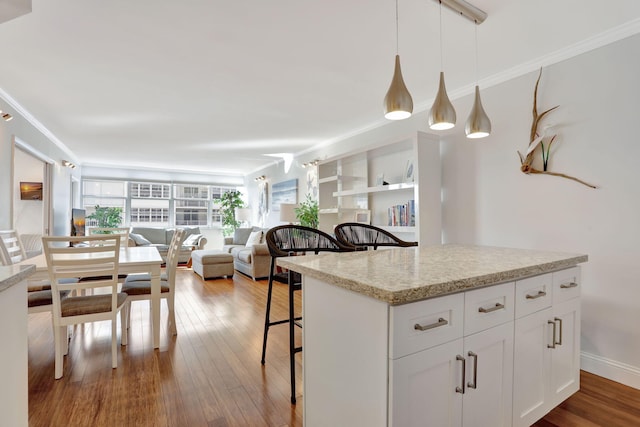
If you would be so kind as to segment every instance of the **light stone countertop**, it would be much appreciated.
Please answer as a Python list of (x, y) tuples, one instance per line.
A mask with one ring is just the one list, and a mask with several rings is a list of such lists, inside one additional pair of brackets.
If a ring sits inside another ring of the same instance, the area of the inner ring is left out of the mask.
[(25, 265), (21, 266), (17, 265), (12, 265), (8, 266), (0, 266), (0, 292), (5, 290), (24, 280), (33, 274), (34, 274), (36, 269), (34, 265)]
[(277, 265), (299, 272), (304, 275), (395, 305), (403, 304), (505, 282), (571, 267), (588, 260), (588, 255), (547, 251), (464, 245), (445, 245), (441, 246), (379, 249), (375, 251), (333, 253), (277, 258)]

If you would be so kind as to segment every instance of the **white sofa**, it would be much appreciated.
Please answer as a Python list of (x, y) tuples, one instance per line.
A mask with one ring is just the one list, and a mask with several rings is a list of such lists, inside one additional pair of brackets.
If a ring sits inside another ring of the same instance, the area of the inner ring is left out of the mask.
[[(234, 263), (234, 269), (250, 277), (254, 280), (268, 277), (271, 259), (267, 245), (264, 239), (264, 235), (268, 229), (262, 229), (258, 227), (250, 228), (239, 228), (235, 230), (233, 237), (224, 237), (223, 251), (233, 255)], [(250, 246), (246, 246), (248, 238), (252, 231), (262, 231), (262, 238), (259, 243), (256, 243)]]
[[(153, 246), (157, 247), (160, 254), (165, 261), (167, 256), (168, 248), (172, 238), (175, 228), (134, 227), (132, 227), (129, 236), (130, 246)], [(185, 238), (177, 259), (179, 263), (188, 263), (191, 257), (191, 251), (199, 249), (203, 249), (208, 240), (201, 234), (199, 227), (188, 228), (186, 227), (179, 227), (185, 229)]]

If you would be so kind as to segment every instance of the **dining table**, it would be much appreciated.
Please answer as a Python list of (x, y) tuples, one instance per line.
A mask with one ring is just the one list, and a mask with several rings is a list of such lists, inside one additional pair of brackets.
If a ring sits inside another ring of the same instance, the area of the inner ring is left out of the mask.
[[(148, 246), (137, 246), (120, 248), (118, 274), (147, 273), (151, 275), (151, 299), (153, 349), (159, 348), (160, 314), (160, 288), (161, 282), (160, 277), (163, 260), (156, 247)], [(28, 278), (32, 281), (45, 280), (49, 279), (48, 269), (45, 254), (41, 254), (23, 260), (16, 265), (35, 265), (36, 269), (34, 274)]]

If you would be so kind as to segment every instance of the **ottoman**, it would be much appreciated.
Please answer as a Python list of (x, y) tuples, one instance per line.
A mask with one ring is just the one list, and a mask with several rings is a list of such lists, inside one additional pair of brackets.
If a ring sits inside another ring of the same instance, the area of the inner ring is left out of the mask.
[(193, 250), (191, 254), (192, 265), (193, 271), (199, 275), (205, 280), (209, 278), (219, 277), (223, 276), (228, 277), (233, 276), (234, 270), (233, 256), (231, 254), (218, 250)]

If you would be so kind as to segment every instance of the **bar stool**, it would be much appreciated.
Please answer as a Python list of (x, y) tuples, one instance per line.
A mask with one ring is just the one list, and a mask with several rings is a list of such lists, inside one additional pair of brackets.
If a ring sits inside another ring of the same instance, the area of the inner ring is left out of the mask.
[[(307, 252), (317, 254), (324, 251), (337, 252), (354, 251), (354, 247), (344, 245), (329, 235), (319, 230), (307, 227), (295, 225), (284, 225), (269, 229), (265, 237), (271, 257), (271, 263), (268, 286), (261, 364), (265, 365), (266, 348), (269, 328), (272, 326), (287, 323), (289, 324), (289, 339), (291, 386), (291, 403), (296, 404), (295, 389), (295, 353), (302, 351), (302, 347), (296, 347), (294, 337), (294, 325), (302, 328), (301, 317), (294, 314), (294, 292), (302, 289), (301, 275), (291, 270), (285, 273), (276, 273), (276, 259), (280, 257), (306, 254)], [(273, 285), (274, 281), (287, 284), (288, 292), (289, 317), (286, 319), (271, 321), (270, 313)]]
[(383, 229), (368, 224), (348, 222), (337, 225), (334, 230), (337, 240), (343, 244), (349, 246), (355, 246), (364, 249), (371, 247), (375, 250), (380, 246), (386, 246), (405, 247), (418, 246), (418, 242), (411, 242), (402, 240), (391, 233)]

